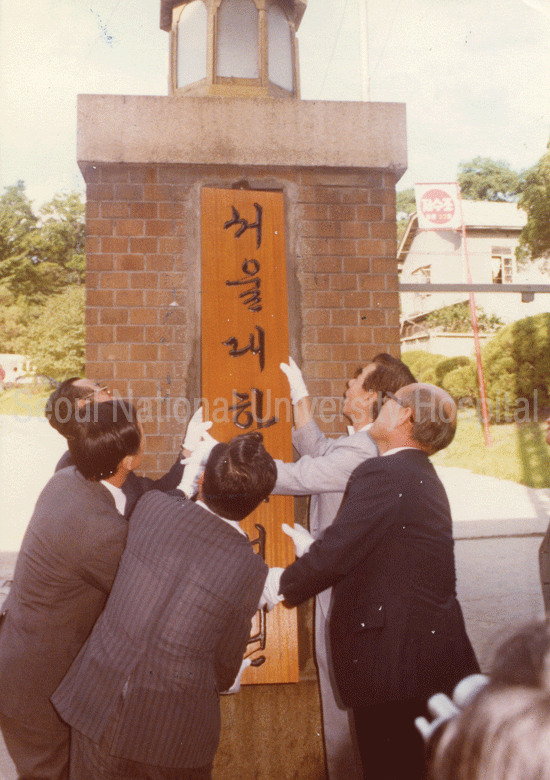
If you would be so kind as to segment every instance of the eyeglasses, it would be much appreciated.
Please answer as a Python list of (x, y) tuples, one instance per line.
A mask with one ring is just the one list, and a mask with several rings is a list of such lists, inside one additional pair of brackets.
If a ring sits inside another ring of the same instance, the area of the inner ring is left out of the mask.
[[(404, 399), (400, 398), (393, 393), (389, 391), (383, 391), (383, 404), (386, 400), (390, 399), (394, 401), (403, 408), (410, 408), (412, 413), (413, 410), (410, 404), (405, 401)], [(411, 420), (414, 420), (414, 414), (411, 414)]]
[(86, 398), (90, 398), (96, 395), (96, 394), (103, 393), (110, 396), (112, 395), (112, 391), (106, 386), (98, 383), (94, 383), (90, 391), (86, 396)]

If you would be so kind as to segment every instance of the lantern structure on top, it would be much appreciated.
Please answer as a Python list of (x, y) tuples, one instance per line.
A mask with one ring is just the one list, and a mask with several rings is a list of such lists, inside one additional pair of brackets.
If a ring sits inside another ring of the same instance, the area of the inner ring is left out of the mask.
[(299, 98), (299, 80), (296, 32), (306, 8), (307, 0), (161, 0), (161, 29), (170, 32), (170, 95), (255, 97), (272, 98)]

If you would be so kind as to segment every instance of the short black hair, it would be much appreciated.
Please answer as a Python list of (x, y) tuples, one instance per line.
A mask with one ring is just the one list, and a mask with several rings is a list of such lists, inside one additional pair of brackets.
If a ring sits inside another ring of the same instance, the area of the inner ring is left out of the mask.
[(137, 454), (141, 443), (141, 430), (139, 426), (136, 409), (132, 404), (119, 400), (89, 403), (80, 409), (73, 423), (68, 440), (69, 448), (74, 464), (86, 479), (93, 481), (107, 479), (116, 472), (121, 461), (127, 456)]
[(372, 411), (373, 419), (376, 419), (380, 411), (383, 400), (384, 393), (388, 391), (394, 393), (401, 388), (417, 382), (407, 366), (400, 360), (391, 356), (387, 353), (380, 353), (372, 359), (371, 363), (375, 365), (374, 370), (367, 375), (363, 383), (363, 388), (366, 392), (373, 391), (378, 393), (378, 402), (374, 407)]
[(390, 369), (394, 372), (394, 380), (395, 387), (387, 387), (388, 390), (395, 393), (399, 388), (411, 384), (417, 383), (417, 380), (412, 373), (407, 365), (399, 359), (394, 357), (388, 353), (379, 353), (373, 357), (371, 362), (379, 366), (384, 366)]
[(45, 408), (45, 415), (51, 426), (66, 438), (70, 435), (78, 405), (78, 401), (89, 397), (93, 394), (89, 388), (74, 385), (73, 383), (81, 377), (72, 377), (61, 382), (48, 398)]
[(239, 521), (248, 516), (273, 490), (278, 475), (274, 460), (264, 447), (262, 434), (256, 431), (240, 435), (225, 443), (219, 443), (214, 447), (206, 464), (202, 488), (202, 498), (210, 509), (224, 518)]

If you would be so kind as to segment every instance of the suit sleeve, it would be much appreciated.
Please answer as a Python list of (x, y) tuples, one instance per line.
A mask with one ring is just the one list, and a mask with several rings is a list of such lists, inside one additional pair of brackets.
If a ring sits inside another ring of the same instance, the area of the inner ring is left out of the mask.
[(184, 467), (181, 461), (179, 454), (175, 462), (167, 473), (157, 480), (146, 477), (138, 477), (140, 495), (150, 490), (154, 489), (163, 492), (167, 492), (178, 488), (182, 478)]
[(228, 610), (228, 617), (224, 631), (216, 649), (215, 658), (215, 676), (219, 691), (226, 691), (233, 685), (245, 653), (252, 626), (252, 619), (257, 610), (257, 606), (264, 586), (268, 570), (267, 566), (254, 555), (249, 560), (248, 568), (245, 563), (242, 572), (243, 576), (237, 588), (232, 591), (230, 603), (234, 606)]
[(307, 495), (336, 492), (343, 493), (354, 470), (367, 459), (377, 455), (377, 449), (375, 444), (366, 433), (359, 433), (331, 441), (324, 453), (314, 456), (305, 453), (296, 463), (285, 463), (280, 460), (275, 460), (277, 468), (277, 481), (273, 493), (287, 495)]
[(284, 570), (281, 578), (280, 592), (288, 603), (295, 606), (331, 586), (335, 585), (355, 568), (364, 562), (395, 520), (400, 510), (401, 494), (389, 471), (377, 459), (368, 463), (366, 472), (361, 469), (351, 479), (341, 507), (332, 525), (328, 527), (321, 538), (312, 544), (308, 552)]
[(108, 594), (112, 587), (121, 557), (124, 551), (129, 523), (121, 517), (119, 521), (113, 521), (108, 514), (106, 525), (113, 525), (108, 532), (93, 540), (93, 544), (83, 547), (84, 554), (80, 562), (81, 575), (84, 581), (96, 588)]

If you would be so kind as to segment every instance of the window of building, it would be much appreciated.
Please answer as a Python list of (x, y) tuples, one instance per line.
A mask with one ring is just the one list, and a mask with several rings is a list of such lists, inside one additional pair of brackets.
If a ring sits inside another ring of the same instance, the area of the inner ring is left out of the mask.
[(411, 274), (412, 279), (413, 283), (424, 283), (429, 284), (431, 279), (431, 265), (425, 265), (414, 270)]
[(513, 283), (514, 273), (514, 262), (511, 247), (500, 247), (492, 247), (491, 262), (492, 281), (496, 284), (509, 284)]

